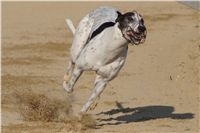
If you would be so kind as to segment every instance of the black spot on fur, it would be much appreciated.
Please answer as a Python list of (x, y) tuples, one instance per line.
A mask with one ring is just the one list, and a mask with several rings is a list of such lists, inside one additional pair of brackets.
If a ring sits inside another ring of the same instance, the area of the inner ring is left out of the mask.
[(111, 27), (115, 25), (115, 23), (111, 22), (107, 22), (105, 23), (104, 23), (92, 33), (90, 40), (92, 40), (95, 36), (99, 34), (105, 29), (109, 27)]

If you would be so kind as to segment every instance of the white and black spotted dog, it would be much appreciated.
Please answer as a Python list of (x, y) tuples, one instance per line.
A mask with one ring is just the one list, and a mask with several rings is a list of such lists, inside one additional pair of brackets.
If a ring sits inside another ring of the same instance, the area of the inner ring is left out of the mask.
[(91, 70), (96, 72), (96, 77), (92, 94), (91, 95), (86, 103), (81, 110), (81, 113), (86, 113), (92, 106), (90, 105), (94, 104), (95, 99), (100, 96), (109, 81), (116, 77), (118, 73), (124, 64), (127, 56), (128, 46), (129, 43), (137, 45), (144, 42), (146, 38), (146, 30), (142, 16), (136, 11), (129, 12), (122, 14), (117, 10), (113, 8), (109, 7), (100, 7), (86, 15), (80, 22), (77, 28), (75, 29), (71, 21), (67, 19), (67, 23), (74, 35), (73, 42), (70, 51), (70, 58), (68, 67), (67, 72), (64, 77), (63, 88), (68, 92), (72, 92), (75, 84), (82, 72), (87, 70)]

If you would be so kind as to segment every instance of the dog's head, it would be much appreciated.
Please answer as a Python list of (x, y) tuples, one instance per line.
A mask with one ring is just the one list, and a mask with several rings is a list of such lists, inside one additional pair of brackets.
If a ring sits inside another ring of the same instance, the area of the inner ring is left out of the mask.
[(119, 23), (119, 28), (121, 31), (125, 39), (129, 41), (131, 44), (135, 44), (137, 45), (142, 43), (145, 42), (147, 32), (146, 28), (144, 24), (144, 21), (141, 15), (135, 11), (131, 12), (128, 12), (124, 14), (122, 14), (118, 12), (118, 17), (115, 21)]

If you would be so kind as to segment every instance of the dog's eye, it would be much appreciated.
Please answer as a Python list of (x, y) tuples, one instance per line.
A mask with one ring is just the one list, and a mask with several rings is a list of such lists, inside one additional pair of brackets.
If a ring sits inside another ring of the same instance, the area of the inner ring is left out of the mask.
[(133, 18), (132, 17), (128, 17), (129, 22), (130, 21), (133, 21)]

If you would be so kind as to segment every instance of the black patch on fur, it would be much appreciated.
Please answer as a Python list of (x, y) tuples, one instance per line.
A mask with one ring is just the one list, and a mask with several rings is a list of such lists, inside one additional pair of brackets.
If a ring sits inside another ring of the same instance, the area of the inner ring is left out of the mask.
[(95, 30), (92, 34), (90, 40), (95, 37), (95, 36), (99, 34), (105, 29), (109, 27), (111, 27), (115, 25), (115, 23), (113, 22), (108, 22), (104, 23)]
[(119, 22), (119, 18), (120, 19), (122, 15), (118, 10), (117, 12), (118, 16), (116, 20), (115, 21), (116, 23)]
[(104, 23), (97, 28), (92, 34), (89, 40), (87, 41), (89, 41), (95, 37), (95, 36), (99, 34), (105, 29), (109, 27), (111, 27), (115, 25), (119, 17), (123, 16), (122, 15), (118, 10), (117, 12), (118, 16), (115, 21), (115, 23), (113, 22), (108, 22)]

